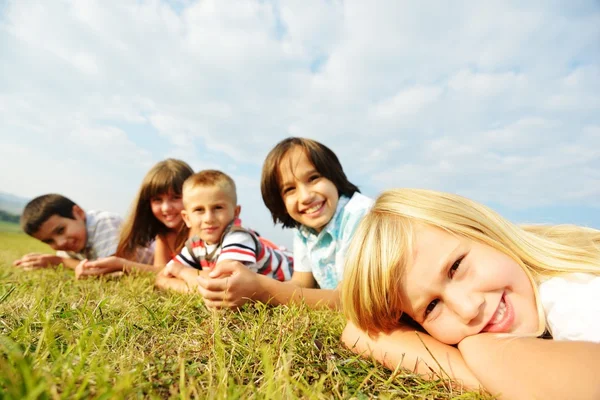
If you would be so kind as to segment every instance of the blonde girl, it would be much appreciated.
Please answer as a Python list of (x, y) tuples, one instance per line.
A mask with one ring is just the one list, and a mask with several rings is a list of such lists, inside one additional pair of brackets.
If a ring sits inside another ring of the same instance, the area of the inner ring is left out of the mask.
[(209, 307), (236, 307), (250, 299), (273, 304), (285, 304), (302, 301), (311, 306), (322, 306), (337, 307), (339, 303), (338, 285), (342, 278), (344, 258), (351, 238), (360, 220), (372, 204), (372, 200), (361, 194), (358, 188), (348, 180), (339, 160), (333, 151), (319, 142), (305, 138), (290, 137), (279, 142), (268, 154), (263, 165), (261, 184), (261, 191), (265, 204), (270, 211), (274, 222), (295, 230), (293, 249), (294, 271), (290, 281), (280, 282), (252, 273), (240, 263), (232, 262), (220, 264), (209, 274), (210, 278), (200, 277), (198, 289)]
[[(181, 193), (183, 182), (194, 173), (190, 166), (183, 161), (175, 159), (166, 159), (153, 166), (145, 176), (132, 205), (131, 211), (122, 226), (117, 251), (115, 256), (91, 262), (84, 262), (78, 270), (78, 276), (97, 275), (119, 271), (139, 270), (157, 272), (167, 264), (179, 251), (187, 240), (188, 230), (182, 220), (181, 213), (183, 206)], [(154, 246), (154, 257), (152, 265), (136, 262), (136, 255), (140, 250), (150, 246)]]
[[(343, 308), (349, 322), (342, 339), (347, 346), (360, 353), (366, 352), (392, 368), (399, 364), (427, 373), (428, 367), (472, 386), (481, 385), (493, 394), (506, 398), (596, 398), (600, 393), (600, 385), (595, 377), (600, 366), (600, 273), (600, 231), (576, 226), (516, 226), (485, 206), (457, 195), (417, 189), (397, 189), (382, 193), (357, 230), (348, 254), (342, 291)], [(419, 333), (410, 324), (415, 322), (431, 336)], [(545, 340), (537, 337), (545, 334), (559, 340)]]

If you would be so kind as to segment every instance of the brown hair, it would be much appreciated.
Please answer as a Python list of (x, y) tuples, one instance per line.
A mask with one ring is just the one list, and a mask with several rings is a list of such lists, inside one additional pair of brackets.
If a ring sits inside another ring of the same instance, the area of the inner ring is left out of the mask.
[(336, 186), (339, 196), (343, 195), (349, 197), (360, 190), (348, 180), (338, 159), (334, 152), (326, 146), (316, 141), (307, 138), (289, 137), (279, 142), (268, 154), (263, 165), (261, 181), (261, 190), (263, 201), (270, 211), (275, 224), (281, 222), (284, 227), (298, 227), (299, 223), (290, 216), (287, 211), (281, 195), (281, 183), (280, 168), (282, 162), (291, 149), (297, 146), (301, 148), (315, 168), (322, 176), (329, 180)]
[(28, 202), (24, 209), (20, 219), (21, 226), (24, 232), (30, 236), (36, 233), (47, 220), (54, 215), (58, 215), (65, 218), (74, 219), (73, 208), (76, 204), (68, 198), (59, 194), (45, 194), (37, 197)]
[(234, 205), (237, 205), (237, 199), (236, 186), (234, 181), (230, 176), (219, 170), (203, 170), (192, 175), (184, 182), (183, 191), (186, 191), (195, 187), (200, 186), (204, 187), (217, 186), (229, 193), (233, 201)]
[[(192, 168), (185, 162), (175, 159), (167, 159), (158, 163), (150, 169), (144, 178), (132, 206), (131, 212), (123, 223), (116, 255), (121, 257), (132, 258), (137, 248), (147, 246), (157, 235), (166, 233), (170, 230), (153, 215), (151, 208), (151, 199), (158, 195), (171, 192), (181, 196), (183, 184), (186, 179), (193, 174)], [(188, 235), (188, 228), (183, 223), (176, 239), (174, 251), (178, 252), (183, 246)]]

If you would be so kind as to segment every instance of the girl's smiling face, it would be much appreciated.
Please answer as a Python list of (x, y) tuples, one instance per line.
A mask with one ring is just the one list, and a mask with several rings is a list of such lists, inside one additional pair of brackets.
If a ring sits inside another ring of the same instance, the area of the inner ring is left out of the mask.
[(181, 212), (183, 208), (182, 195), (174, 193), (170, 191), (171, 192), (157, 195), (151, 198), (150, 202), (153, 215), (170, 230), (174, 230), (180, 227), (182, 223), (182, 219)]
[(527, 334), (535, 334), (539, 326), (539, 319), (532, 284), (522, 267), (509, 256), (487, 245), (426, 225), (419, 225), (415, 233), (414, 253), (408, 261), (401, 285), (401, 293), (404, 311), (422, 326), (433, 337), (446, 344), (456, 344), (466, 337), (484, 332)]
[(287, 211), (291, 218), (300, 224), (320, 232), (329, 222), (335, 214), (339, 198), (337, 187), (332, 181), (322, 176), (316, 169), (302, 148), (296, 146), (290, 150), (283, 159), (279, 170), (281, 195)]

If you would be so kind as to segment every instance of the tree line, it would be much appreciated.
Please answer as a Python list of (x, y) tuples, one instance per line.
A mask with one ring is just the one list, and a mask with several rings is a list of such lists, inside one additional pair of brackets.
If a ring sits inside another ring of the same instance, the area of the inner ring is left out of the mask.
[(20, 216), (15, 214), (10, 213), (3, 210), (0, 210), (0, 221), (3, 221), (18, 224), (20, 220)]

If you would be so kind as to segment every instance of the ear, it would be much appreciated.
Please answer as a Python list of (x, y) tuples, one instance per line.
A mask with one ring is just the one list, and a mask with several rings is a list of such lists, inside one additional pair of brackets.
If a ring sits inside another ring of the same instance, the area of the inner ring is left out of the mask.
[(186, 210), (184, 208), (181, 212), (181, 215), (184, 222), (189, 229), (191, 229), (192, 228), (190, 218), (189, 220), (189, 216)]
[(73, 205), (72, 211), (74, 219), (79, 220), (85, 220), (85, 212), (81, 207), (77, 205)]
[(237, 218), (238, 218), (241, 212), (241, 205), (237, 205), (234, 210), (234, 217)]

